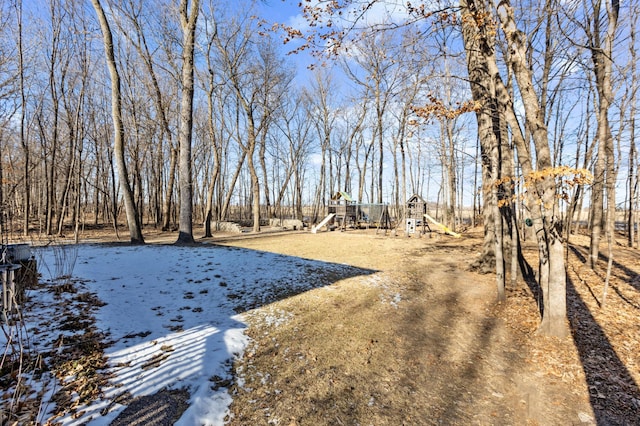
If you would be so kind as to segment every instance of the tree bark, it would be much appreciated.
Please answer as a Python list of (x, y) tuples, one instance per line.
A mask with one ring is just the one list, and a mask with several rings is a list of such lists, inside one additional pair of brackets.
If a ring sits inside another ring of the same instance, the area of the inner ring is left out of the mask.
[(194, 244), (193, 231), (193, 199), (192, 152), (193, 114), (195, 41), (196, 25), (199, 12), (199, 0), (185, 0), (181, 0), (180, 7), (180, 22), (183, 33), (182, 70), (181, 78), (182, 86), (179, 133), (179, 174), (180, 196), (179, 233), (176, 244)]
[(638, 11), (634, 8), (631, 19), (629, 50), (631, 67), (631, 96), (629, 112), (630, 120), (629, 136), (630, 144), (628, 182), (628, 211), (627, 224), (628, 234), (627, 243), (628, 247), (633, 247), (636, 239), (637, 231), (635, 228), (636, 219), (635, 205), (638, 188), (638, 180), (635, 172), (638, 155), (636, 146), (635, 135), (636, 114), (637, 110), (636, 104), (637, 98), (637, 92), (639, 88), (637, 69), (636, 36), (636, 27), (638, 16)]
[(258, 174), (254, 162), (253, 157), (255, 149), (255, 140), (249, 142), (249, 150), (247, 153), (247, 165), (249, 170), (251, 183), (252, 203), (253, 228), (253, 232), (260, 232), (260, 186)]
[[(467, 65), (473, 99), (482, 105), (476, 112), (481, 155), (482, 174), (483, 204), (484, 239), (482, 252), (472, 267), (484, 273), (495, 272), (497, 267), (496, 258), (496, 214), (498, 210), (492, 187), (495, 178), (491, 155), (493, 149), (498, 143), (493, 120), (500, 116), (497, 108), (495, 91), (491, 92), (494, 86), (489, 69), (488, 61), (491, 56), (493, 47), (488, 40), (481, 38), (479, 28), (470, 21), (463, 20), (463, 39), (465, 46)], [(461, 0), (460, 5), (463, 13), (472, 15), (481, 13), (485, 6), (476, 4), (476, 0)]]
[[(174, 146), (173, 134), (167, 117), (165, 101), (161, 90), (156, 71), (153, 64), (153, 60), (140, 19), (138, 15), (129, 13), (127, 15), (137, 32), (137, 39), (136, 40), (125, 30), (123, 30), (124, 35), (129, 39), (136, 49), (142, 60), (149, 75), (155, 108), (160, 122), (159, 146), (157, 148), (157, 167), (155, 183), (156, 203), (162, 205), (160, 212), (156, 212), (156, 225), (161, 220), (161, 228), (164, 232), (170, 229), (171, 209), (173, 198), (178, 151)], [(164, 158), (165, 136), (167, 141), (167, 145), (169, 149), (170, 162), (166, 192), (164, 197), (160, 196), (162, 189), (162, 170), (164, 167)], [(154, 206), (157, 210), (159, 206)]]
[(122, 190), (126, 213), (130, 234), (130, 239), (132, 244), (144, 244), (144, 240), (129, 180), (124, 153), (124, 129), (122, 119), (122, 112), (120, 88), (120, 80), (116, 64), (111, 30), (105, 14), (99, 0), (91, 0), (99, 20), (102, 32), (107, 62), (111, 78), (112, 98), (112, 114), (114, 129), (114, 152), (116, 160), (121, 189)]
[[(590, 251), (589, 264), (592, 269), (596, 267), (598, 260), (602, 224), (604, 219), (607, 240), (611, 240), (615, 223), (615, 172), (613, 146), (613, 138), (608, 117), (610, 106), (613, 101), (613, 92), (611, 79), (613, 44), (617, 28), (619, 1), (613, 0), (607, 6), (608, 27), (603, 39), (601, 39), (602, 21), (600, 15), (602, 0), (595, 0), (593, 15), (593, 32), (589, 24), (585, 26), (590, 43), (595, 80), (598, 97), (597, 135), (598, 145), (598, 151), (594, 171), (594, 184), (592, 190), (592, 211)], [(607, 209), (609, 213), (604, 218), (604, 205), (605, 193), (607, 198)]]
[[(539, 280), (543, 298), (543, 316), (539, 331), (545, 334), (563, 337), (568, 333), (566, 317), (566, 275), (564, 261), (561, 219), (557, 217), (557, 203), (555, 178), (552, 174), (545, 174), (539, 184), (531, 184), (527, 191), (530, 197), (529, 206), (531, 210), (540, 209), (542, 224), (537, 217), (533, 218), (534, 226), (544, 232), (537, 232), (540, 265)], [(552, 165), (547, 128), (543, 119), (544, 115), (540, 111), (542, 107), (534, 90), (532, 74), (527, 62), (527, 43), (525, 35), (517, 28), (510, 0), (501, 0), (498, 6), (498, 16), (509, 48), (508, 63), (518, 85), (525, 111), (526, 127), (530, 129), (537, 160), (537, 171), (550, 173)], [(530, 159), (525, 151), (519, 158), (524, 171), (526, 166), (530, 167)], [(537, 200), (531, 199), (537, 191)]]
[[(21, 106), (20, 111), (20, 141), (23, 152), (24, 160), (23, 172), (24, 186), (24, 199), (23, 218), (22, 235), (26, 237), (29, 233), (30, 204), (31, 204), (30, 194), (31, 190), (30, 181), (30, 151), (28, 142), (26, 136), (26, 114), (27, 104), (25, 82), (24, 57), (23, 40), (22, 13), (22, 0), (20, 0), (15, 3), (18, 28), (18, 64), (19, 82)], [(0, 175), (0, 187), (2, 181)], [(1, 198), (0, 205), (3, 205)]]
[(208, 120), (209, 133), (211, 139), (214, 161), (212, 175), (210, 179), (208, 187), (204, 218), (204, 237), (212, 237), (211, 223), (213, 216), (213, 201), (215, 188), (218, 182), (221, 166), (220, 153), (215, 132), (215, 128), (213, 118), (213, 82), (211, 79), (208, 94), (209, 115)]
[(170, 141), (169, 145), (170, 153), (170, 163), (169, 167), (167, 188), (162, 208), (162, 230), (166, 231), (170, 230), (173, 195), (175, 184), (176, 173), (178, 161), (178, 150)]

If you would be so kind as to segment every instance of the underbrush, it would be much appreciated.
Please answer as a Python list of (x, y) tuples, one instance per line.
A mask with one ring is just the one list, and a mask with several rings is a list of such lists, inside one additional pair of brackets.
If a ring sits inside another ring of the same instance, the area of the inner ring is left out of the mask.
[[(43, 424), (58, 416), (65, 414), (74, 407), (95, 397), (106, 377), (102, 372), (106, 364), (103, 354), (105, 337), (94, 325), (93, 310), (101, 305), (94, 295), (79, 290), (83, 284), (72, 279), (74, 269), (78, 254), (78, 246), (53, 242), (32, 244), (34, 256), (42, 273), (37, 275), (36, 282), (15, 282), (16, 287), (21, 291), (7, 292), (3, 296), (0, 344), (3, 348), (0, 364), (0, 391), (3, 398), (0, 407), (0, 425)], [(30, 296), (36, 292), (47, 292), (46, 303), (35, 303)]]

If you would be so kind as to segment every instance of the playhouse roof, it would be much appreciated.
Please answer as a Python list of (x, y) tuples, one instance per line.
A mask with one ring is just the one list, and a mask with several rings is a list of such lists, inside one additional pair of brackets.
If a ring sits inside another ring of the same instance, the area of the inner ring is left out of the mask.
[(335, 194), (332, 198), (333, 201), (338, 200), (342, 198), (347, 201), (349, 202), (353, 202), (354, 201), (348, 193), (341, 191), (339, 191), (335, 193)]
[(426, 202), (420, 195), (414, 194), (412, 195), (411, 195), (407, 201), (407, 203), (426, 203)]

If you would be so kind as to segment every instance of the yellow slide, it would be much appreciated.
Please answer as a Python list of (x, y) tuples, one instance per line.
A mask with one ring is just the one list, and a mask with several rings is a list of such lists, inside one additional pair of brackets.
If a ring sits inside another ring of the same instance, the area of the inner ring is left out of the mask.
[(456, 238), (460, 238), (462, 234), (459, 234), (453, 231), (444, 225), (438, 222), (428, 214), (424, 214), (424, 217), (428, 220), (435, 225), (436, 225), (442, 229), (445, 234), (451, 235)]

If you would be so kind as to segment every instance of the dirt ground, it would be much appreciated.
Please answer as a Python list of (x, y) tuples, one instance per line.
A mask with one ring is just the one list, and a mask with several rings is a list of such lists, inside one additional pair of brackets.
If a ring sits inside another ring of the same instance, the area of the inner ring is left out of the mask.
[(581, 258), (586, 248), (576, 243), (570, 253), (569, 312), (572, 334), (565, 339), (547, 338), (535, 334), (539, 319), (532, 291), (522, 282), (508, 289), (508, 301), (496, 305), (495, 277), (469, 272), (469, 266), (480, 251), (481, 233), (468, 233), (460, 239), (437, 235), (409, 238), (379, 234), (372, 231), (349, 231), (345, 232), (304, 233), (225, 240), (218, 243), (350, 265), (373, 271), (369, 274), (339, 280), (335, 284), (289, 297), (245, 314), (250, 322), (249, 334), (253, 340), (243, 359), (235, 366), (237, 378), (232, 390), (234, 400), (229, 421), (230, 425), (426, 425), (452, 424), (477, 425), (640, 424), (640, 327), (637, 320), (640, 307), (639, 261), (636, 251), (616, 247), (614, 277), (605, 309), (598, 307), (603, 273), (588, 271)]

